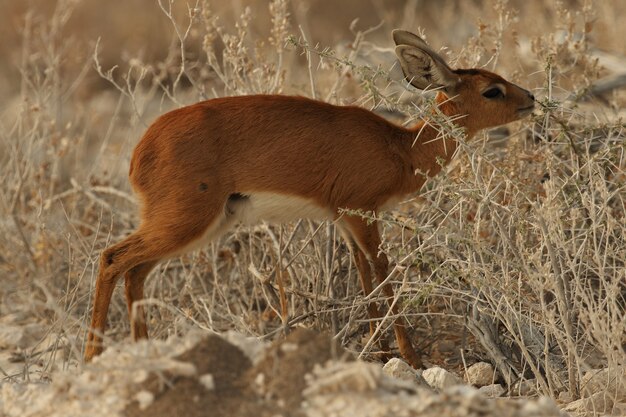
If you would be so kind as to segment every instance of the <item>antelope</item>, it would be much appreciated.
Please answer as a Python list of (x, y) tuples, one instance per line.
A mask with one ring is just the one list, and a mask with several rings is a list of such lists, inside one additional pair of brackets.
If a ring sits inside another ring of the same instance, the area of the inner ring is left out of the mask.
[[(343, 209), (377, 213), (402, 198), (418, 192), (427, 179), (437, 174), (455, 153), (458, 143), (449, 135), (441, 135), (438, 123), (428, 117), (409, 128), (398, 126), (368, 110), (354, 106), (338, 106), (302, 97), (275, 95), (252, 95), (211, 99), (171, 111), (159, 117), (147, 130), (135, 149), (130, 164), (129, 179), (141, 202), (141, 223), (135, 232), (102, 252), (93, 301), (92, 318), (85, 351), (86, 362), (101, 353), (108, 309), (116, 281), (123, 274), (132, 335), (135, 340), (149, 337), (142, 305), (132, 306), (142, 299), (145, 279), (152, 269), (161, 261), (196, 249), (215, 239), (237, 224), (254, 224), (259, 221), (284, 222), (304, 218), (333, 221), (350, 248), (365, 296), (373, 291), (372, 277), (382, 283), (388, 274), (388, 257), (378, 249), (381, 241), (378, 222), (347, 214)], [(535, 101), (532, 93), (484, 69), (453, 69), (417, 35), (403, 30), (394, 30), (395, 51), (406, 80), (418, 89), (439, 89), (435, 100), (440, 111), (447, 116), (471, 138), (479, 131), (521, 119), (533, 112)], [(407, 334), (407, 324), (399, 312), (391, 285), (386, 283), (383, 290), (395, 316), (393, 327), (400, 353), (415, 369), (422, 366), (420, 355), (415, 351)], [(374, 321), (382, 317), (377, 304), (370, 302), (366, 309), (371, 318), (370, 333), (375, 329)]]

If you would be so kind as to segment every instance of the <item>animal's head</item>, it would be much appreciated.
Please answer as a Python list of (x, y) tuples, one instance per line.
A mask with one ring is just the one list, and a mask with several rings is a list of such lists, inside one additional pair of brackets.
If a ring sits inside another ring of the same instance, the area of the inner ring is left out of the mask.
[(465, 115), (461, 123), (471, 130), (475, 131), (508, 123), (522, 118), (528, 115), (534, 110), (535, 100), (532, 93), (504, 79), (498, 75), (482, 69), (451, 69), (442, 57), (431, 49), (428, 44), (415, 34), (401, 30), (393, 30), (393, 38), (396, 44), (395, 51), (407, 81), (419, 89), (439, 89), (443, 92), (453, 101), (461, 115)]

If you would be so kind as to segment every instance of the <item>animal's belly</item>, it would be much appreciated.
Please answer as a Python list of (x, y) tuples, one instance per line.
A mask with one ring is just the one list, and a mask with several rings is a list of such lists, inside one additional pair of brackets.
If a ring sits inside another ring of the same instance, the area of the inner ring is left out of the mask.
[(227, 211), (228, 215), (232, 215), (238, 221), (244, 224), (252, 225), (262, 221), (266, 221), (272, 223), (280, 223), (292, 221), (303, 218), (318, 220), (332, 220), (334, 215), (331, 209), (323, 207), (308, 199), (296, 196), (266, 192), (256, 192), (244, 196), (228, 203)]

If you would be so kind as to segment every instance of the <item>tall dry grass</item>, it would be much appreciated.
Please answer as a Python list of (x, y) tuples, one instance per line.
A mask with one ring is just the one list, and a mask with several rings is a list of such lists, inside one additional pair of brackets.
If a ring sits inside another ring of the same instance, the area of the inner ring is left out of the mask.
[[(27, 368), (39, 362), (42, 377), (55, 366), (73, 366), (80, 362), (99, 252), (137, 226), (136, 202), (127, 182), (128, 162), (133, 146), (154, 117), (167, 110), (217, 96), (257, 93), (303, 94), (338, 103), (357, 103), (405, 123), (432, 110), (430, 96), (410, 91), (390, 73), (393, 55), (375, 45), (390, 46), (389, 28), (422, 26), (434, 46), (449, 44), (448, 57), (460, 66), (487, 66), (532, 89), (542, 105), (533, 118), (510, 126), (495, 144), (484, 136), (467, 144), (459, 131), (451, 130), (461, 144), (457, 161), (446, 173), (430, 181), (419, 197), (401, 205), (401, 212), (384, 213), (384, 249), (396, 263), (389, 275), (408, 321), (415, 326), (418, 345), (429, 357), (436, 322), (449, 322), (466, 329), (474, 341), (455, 345), (468, 360), (480, 358), (494, 362), (510, 388), (523, 379), (534, 379), (539, 392), (554, 397), (565, 391), (575, 398), (581, 389), (581, 376), (592, 368), (625, 366), (626, 253), (623, 94), (614, 91), (597, 100), (584, 95), (607, 71), (598, 60), (598, 47), (611, 51), (624, 50), (624, 37), (610, 35), (626, 8), (609, 2), (557, 4), (550, 2), (460, 2), (421, 9), (419, 2), (372, 3), (365, 8), (379, 18), (370, 25), (351, 21), (350, 11), (322, 14), (319, 3), (272, 1), (268, 9), (239, 7), (237, 18), (211, 2), (172, 3), (162, 0), (151, 5), (149, 15), (159, 14), (158, 53), (120, 53), (124, 45), (112, 31), (81, 40), (72, 19), (102, 10), (98, 4), (61, 0), (51, 10), (19, 12), (20, 46), (12, 48), (19, 74), (8, 90), (0, 121), (0, 273), (2, 277), (0, 314), (18, 321), (41, 321), (50, 330), (39, 346), (24, 353)], [(364, 342), (367, 299), (359, 291), (354, 267), (333, 226), (304, 220), (290, 225), (263, 225), (238, 229), (204, 250), (161, 264), (150, 276), (146, 288), (150, 333), (158, 339), (194, 327), (215, 330), (233, 329), (271, 339), (287, 326), (305, 325), (330, 330), (350, 349), (368, 356), (374, 344)], [(130, 331), (123, 297), (118, 290), (109, 313), (109, 342), (126, 338)], [(341, 24), (336, 31), (319, 31), (319, 15)], [(385, 317), (378, 334), (387, 333), (392, 317)], [(128, 18), (119, 31), (130, 34), (133, 20)], [(349, 33), (351, 41), (335, 45), (333, 35), (344, 40)], [(278, 277), (286, 294), (281, 307)], [(143, 35), (139, 43), (149, 44), (153, 39)]]

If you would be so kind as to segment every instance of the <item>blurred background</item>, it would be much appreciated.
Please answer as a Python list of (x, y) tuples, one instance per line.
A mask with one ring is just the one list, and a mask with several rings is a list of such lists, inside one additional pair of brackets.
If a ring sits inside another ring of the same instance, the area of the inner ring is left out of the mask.
[[(354, 38), (351, 23), (359, 30), (377, 27), (366, 39), (381, 47), (391, 47), (390, 31), (395, 28), (414, 30), (423, 29), (429, 41), (437, 48), (445, 46), (458, 53), (471, 37), (479, 37), (481, 31), (504, 31), (500, 44), (485, 45), (490, 49), (503, 48), (502, 56), (498, 65), (499, 70), (513, 71), (519, 67), (537, 64), (531, 52), (531, 44), (539, 38), (566, 36), (568, 31), (582, 29), (573, 27), (584, 19), (588, 22), (587, 33), (578, 32), (577, 36), (586, 35), (590, 44), (602, 52), (622, 57), (626, 52), (626, 30), (623, 24), (626, 13), (626, 3), (610, 0), (523, 1), (453, 0), (436, 1), (416, 0), (375, 0), (359, 1), (295, 0), (289, 3), (290, 30), (297, 35), (304, 34), (310, 43), (333, 48)], [(55, 14), (62, 15), (65, 8), (69, 13), (58, 24), (55, 45), (49, 45), (49, 52), (58, 48), (70, 49), (64, 56), (63, 69), (69, 76), (78, 74), (93, 51), (95, 40), (101, 39), (101, 62), (105, 69), (117, 64), (122, 72), (130, 59), (138, 58), (149, 64), (163, 62), (170, 52), (175, 33), (169, 18), (163, 13), (156, 0), (111, 0), (104, 3), (94, 0), (2, 0), (0, 20), (0, 103), (4, 103), (19, 90), (26, 16), (30, 16), (29, 26), (37, 27), (37, 21), (47, 21)], [(271, 27), (271, 19), (267, 1), (236, 0), (227, 2), (209, 2), (212, 12), (224, 27), (232, 27), (248, 7), (251, 11), (251, 20), (248, 27), (251, 39), (260, 39), (267, 36)], [(172, 5), (174, 19), (183, 26), (188, 19), (188, 8), (204, 4), (191, 1), (175, 1)], [(187, 44), (191, 59), (201, 40), (196, 27)], [(90, 94), (89, 89), (107, 88), (93, 80), (80, 89), (82, 94)], [(498, 14), (498, 8), (504, 9), (511, 21), (504, 22)], [(98, 78), (94, 71), (89, 70), (85, 78)], [(515, 45), (522, 46), (522, 57)], [(483, 65), (489, 57), (482, 57)]]

